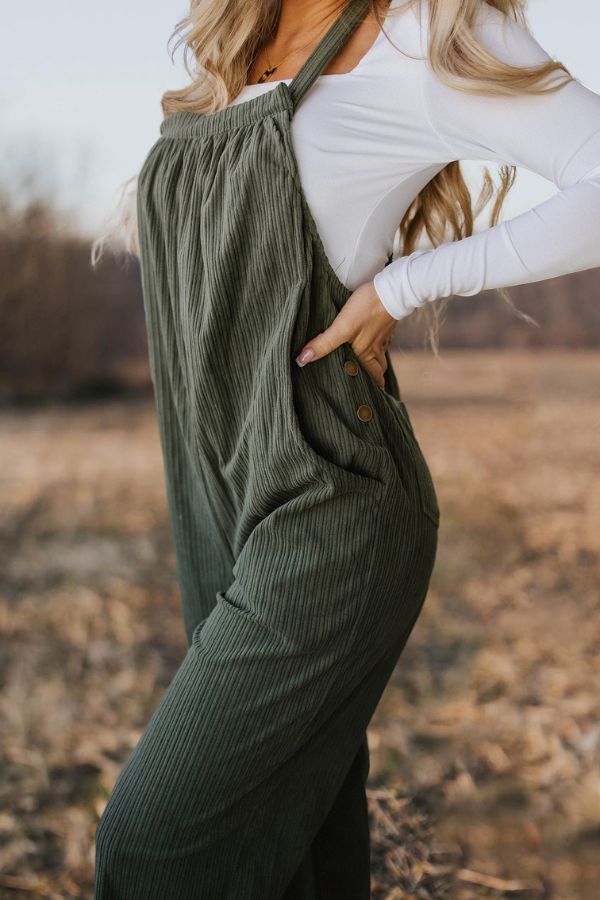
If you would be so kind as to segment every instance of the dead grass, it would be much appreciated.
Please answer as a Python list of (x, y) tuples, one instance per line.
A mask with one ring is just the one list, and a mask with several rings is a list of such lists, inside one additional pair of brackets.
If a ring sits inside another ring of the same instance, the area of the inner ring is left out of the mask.
[[(600, 881), (600, 617), (600, 355), (593, 353), (444, 352), (441, 364), (426, 354), (397, 354), (394, 364), (412, 420), (435, 479), (442, 513), (438, 559), (426, 605), (370, 727), (374, 900), (467, 900), (518, 897), (525, 900), (596, 900)], [(94, 830), (113, 783), (186, 651), (153, 402), (115, 401), (84, 406), (53, 406), (0, 412), (0, 549), (3, 575), (0, 589), (2, 765), (0, 779), (0, 898), (92, 898)]]

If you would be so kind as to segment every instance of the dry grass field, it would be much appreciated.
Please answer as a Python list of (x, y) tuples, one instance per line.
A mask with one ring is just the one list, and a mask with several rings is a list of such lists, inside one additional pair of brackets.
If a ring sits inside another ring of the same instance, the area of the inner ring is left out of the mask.
[[(598, 900), (600, 880), (600, 353), (543, 351), (443, 352), (441, 362), (423, 353), (397, 353), (394, 365), (413, 424), (436, 482), (442, 515), (437, 563), (426, 605), (370, 727), (374, 900), (502, 900)], [(0, 622), (1, 638), (0, 897), (15, 900), (92, 898), (94, 830), (114, 781), (186, 653), (153, 399), (136, 399), (1, 410), (0, 414)]]

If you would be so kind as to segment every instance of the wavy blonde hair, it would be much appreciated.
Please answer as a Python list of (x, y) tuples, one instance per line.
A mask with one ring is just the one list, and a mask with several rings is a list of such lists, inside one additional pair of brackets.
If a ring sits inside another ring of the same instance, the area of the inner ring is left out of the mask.
[[(276, 34), (282, 0), (192, 0), (189, 14), (177, 24), (170, 41), (178, 36), (172, 55), (183, 45), (185, 68), (192, 82), (181, 89), (166, 91), (161, 101), (164, 117), (181, 110), (204, 114), (215, 112), (229, 104), (245, 86), (256, 55)], [(429, 0), (429, 26), (428, 59), (432, 70), (440, 82), (467, 93), (502, 96), (556, 91), (573, 78), (564, 65), (557, 61), (547, 61), (534, 66), (515, 67), (494, 57), (477, 39), (475, 29), (479, 14), (486, 5), (496, 9), (529, 31), (525, 10), (526, 0)], [(483, 170), (483, 184), (475, 205), (457, 160), (445, 166), (418, 194), (398, 224), (403, 256), (412, 253), (420, 237), (426, 234), (434, 248), (449, 239), (456, 241), (472, 234), (475, 219), (491, 201), (490, 226), (498, 223), (504, 202), (515, 180), (515, 166), (500, 166), (497, 188), (486, 166)], [(121, 185), (114, 226), (92, 244), (92, 264), (96, 265), (109, 241), (117, 234), (124, 232), (126, 252), (139, 257), (136, 212), (137, 173)], [(438, 352), (438, 336), (449, 297), (417, 309), (417, 315), (425, 320), (427, 335), (434, 351)], [(411, 6), (420, 6), (420, 0), (409, 0), (402, 6), (389, 10), (390, 0), (370, 0), (371, 10), (382, 29), (387, 17)], [(517, 314), (531, 322), (531, 318), (515, 308), (506, 290), (499, 291)], [(560, 79), (550, 78), (560, 70)]]

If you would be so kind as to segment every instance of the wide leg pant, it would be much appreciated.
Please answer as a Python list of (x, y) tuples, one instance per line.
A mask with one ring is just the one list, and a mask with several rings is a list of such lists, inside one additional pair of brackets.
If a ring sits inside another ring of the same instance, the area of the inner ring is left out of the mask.
[[(222, 593), (212, 614), (195, 627), (188, 652), (121, 773), (97, 828), (96, 900), (278, 900), (289, 890), (291, 898), (333, 900), (337, 896), (365, 900), (368, 896), (368, 851), (364, 799), (366, 769), (365, 730), (421, 609), (435, 555), (438, 529), (409, 494), (383, 503), (375, 492), (346, 500), (346, 513), (356, 515), (358, 541), (363, 521), (366, 542), (384, 531), (395, 565), (386, 565), (374, 543), (369, 567), (360, 580), (350, 566), (350, 581), (344, 579), (344, 551), (340, 549), (340, 569), (329, 585), (334, 600), (326, 622), (301, 642), (257, 619), (245, 603), (240, 570), (232, 588)], [(308, 523), (300, 532), (310, 538)]]
[[(401, 564), (393, 572), (375, 566), (362, 586), (375, 600), (371, 614), (367, 596), (362, 598), (360, 616), (340, 626), (349, 631), (344, 654), (339, 654), (340, 634), (335, 628), (336, 639), (287, 651), (286, 642), (248, 614), (235, 588), (224, 594), (212, 614), (194, 630), (192, 642), (181, 665), (119, 777), (97, 829), (96, 900), (307, 900), (368, 899), (368, 843), (364, 790), (367, 767), (365, 730), (422, 607), (433, 562), (437, 529), (427, 516), (409, 510), (396, 542)], [(388, 583), (394, 575), (397, 581), (394, 605), (382, 610), (381, 597), (395, 596)], [(411, 555), (409, 534), (422, 549), (418, 556)], [(305, 658), (300, 669), (298, 653)]]
[(367, 739), (365, 735), (339, 792), (324, 822), (313, 840), (303, 861), (283, 895), (281, 900), (370, 900), (370, 840), (367, 801), (365, 790), (369, 769), (369, 755)]

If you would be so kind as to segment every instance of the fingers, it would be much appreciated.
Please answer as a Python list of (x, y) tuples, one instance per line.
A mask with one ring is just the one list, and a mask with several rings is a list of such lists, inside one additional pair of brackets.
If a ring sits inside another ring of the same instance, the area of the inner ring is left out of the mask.
[(380, 340), (372, 344), (366, 343), (362, 335), (360, 333), (355, 340), (349, 343), (355, 356), (360, 364), (377, 383), (383, 388), (385, 388), (384, 375), (388, 367), (388, 361), (386, 355), (386, 351), (388, 343), (387, 338), (384, 342)]
[(362, 354), (353, 348), (356, 356), (362, 366), (381, 388), (385, 389), (385, 384), (384, 375), (388, 365), (385, 355), (385, 347), (380, 347), (378, 351)]
[(326, 330), (311, 340), (302, 350), (296, 359), (297, 364), (302, 367), (308, 363), (327, 355), (342, 344), (351, 340), (355, 334), (355, 327), (349, 320), (342, 310)]
[(296, 359), (297, 364), (301, 367), (312, 361), (319, 359), (329, 354), (343, 343), (348, 342), (360, 364), (381, 388), (385, 389), (384, 375), (388, 367), (388, 363), (385, 353), (388, 345), (388, 341), (375, 347), (359, 347), (362, 341), (354, 339), (355, 330), (340, 313), (327, 330), (314, 338), (306, 345)]
[(297, 364), (302, 367), (329, 354), (345, 342), (349, 343), (357, 359), (379, 385), (384, 387), (383, 376), (387, 368), (387, 361), (385, 355), (393, 328), (397, 321), (391, 317), (379, 299), (372, 282), (360, 286), (348, 299), (332, 323), (326, 330), (309, 341), (303, 348), (296, 359)]
[(373, 380), (383, 389), (385, 389), (384, 370), (380, 362), (375, 358), (371, 358), (370, 360), (361, 362), (361, 363)]

